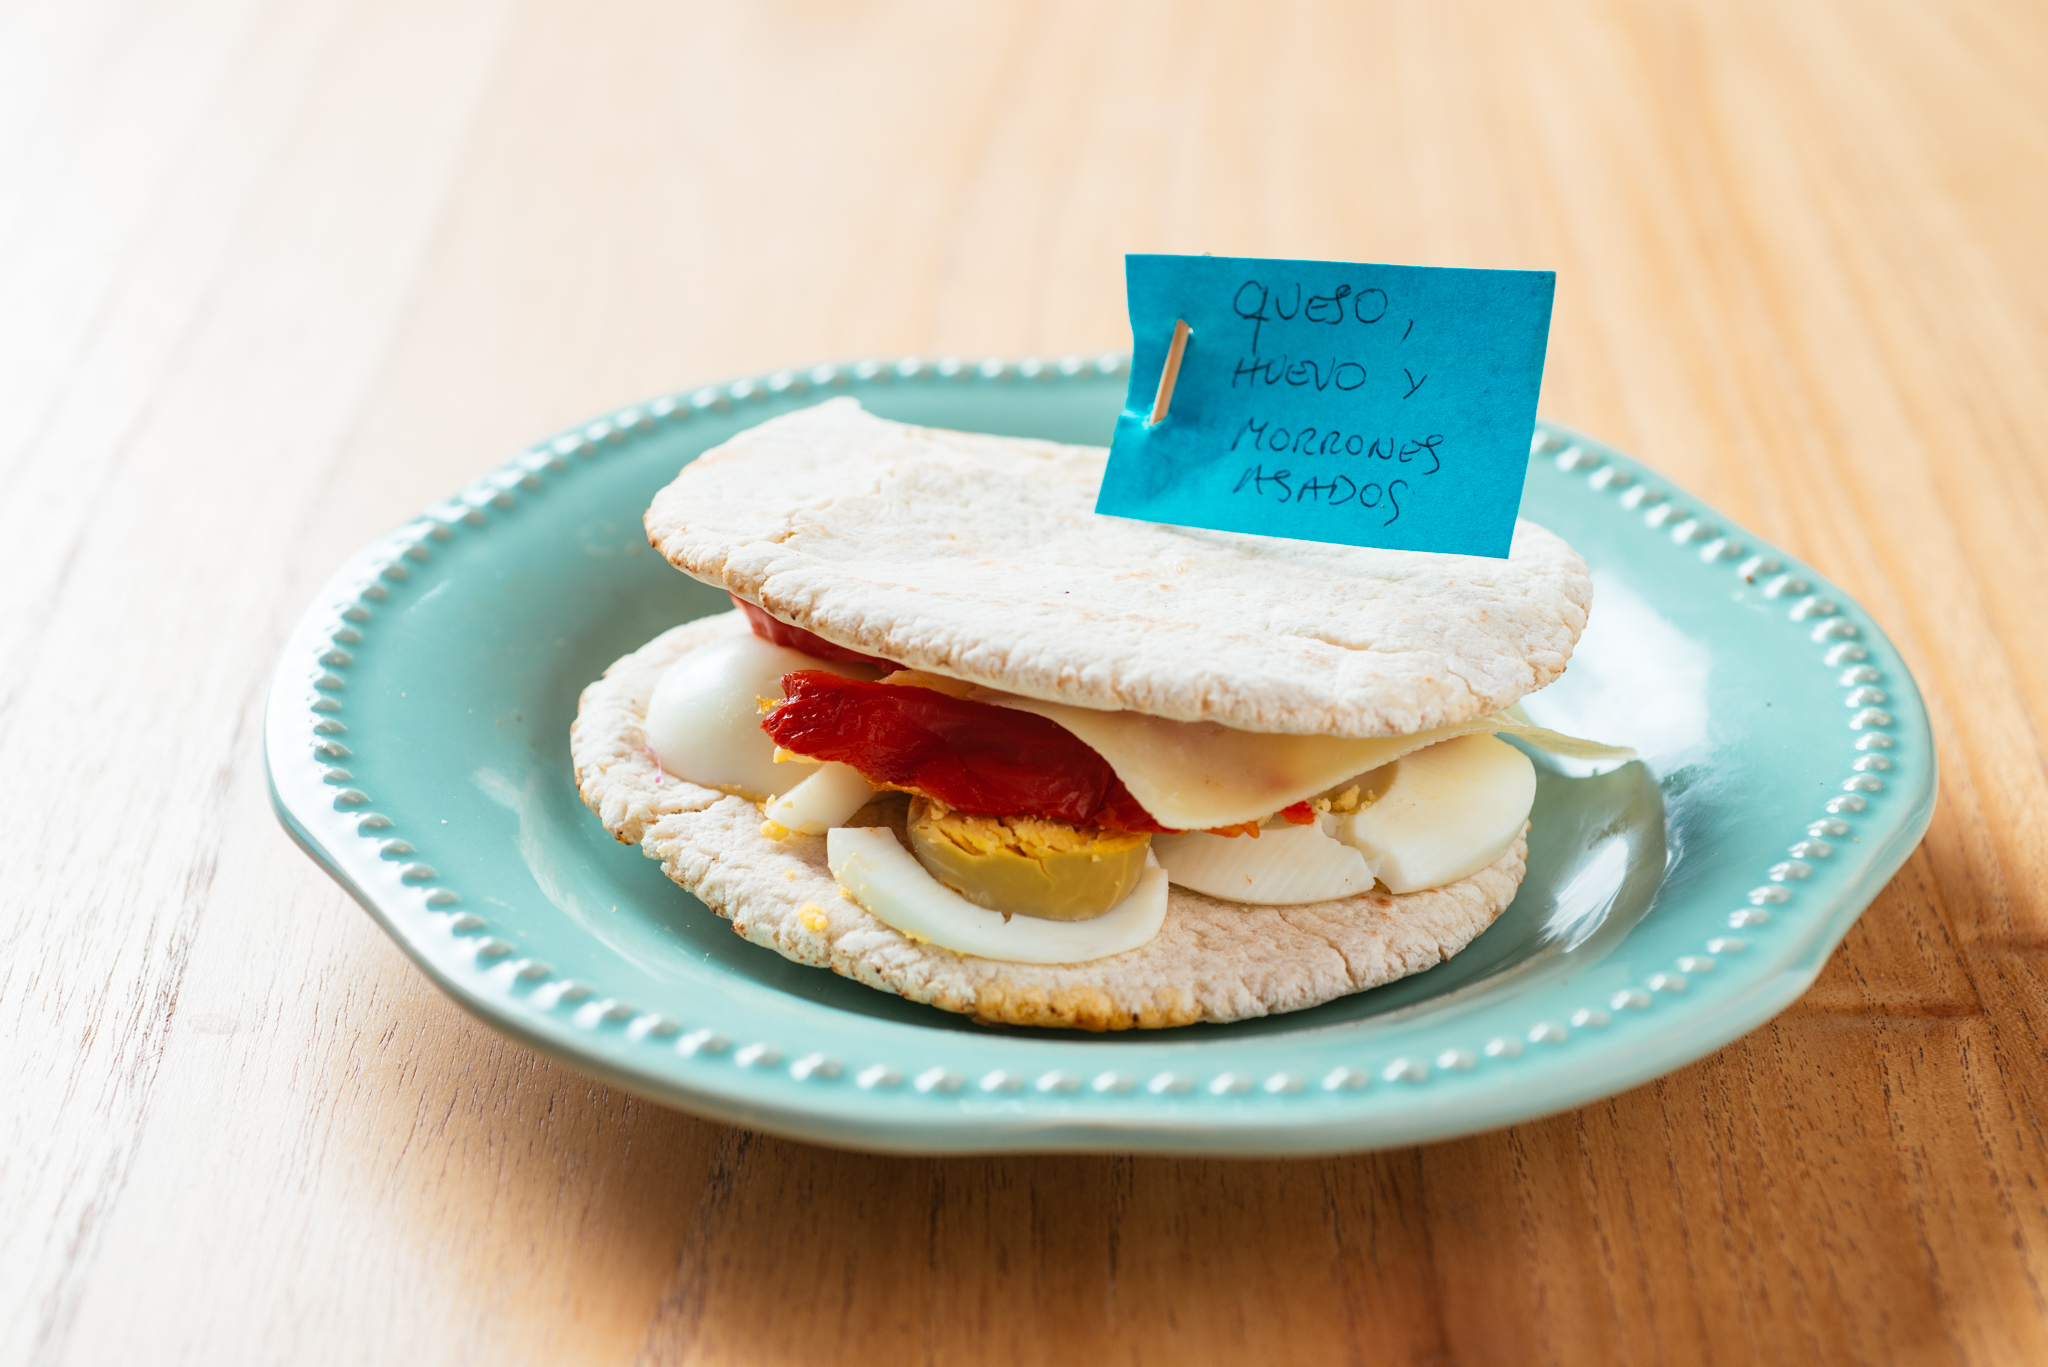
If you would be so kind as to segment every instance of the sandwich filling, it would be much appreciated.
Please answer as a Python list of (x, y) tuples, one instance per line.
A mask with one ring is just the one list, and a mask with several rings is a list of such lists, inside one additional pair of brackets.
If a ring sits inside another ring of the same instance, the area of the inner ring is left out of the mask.
[[(1504, 713), (1418, 735), (1366, 739), (1268, 734), (1031, 700), (850, 651), (735, 599), (752, 629), (682, 658), (657, 686), (646, 717), (651, 749), (677, 775), (763, 803), (766, 835), (828, 835), (828, 865), (850, 897), (907, 935), (965, 953), (1030, 962), (1076, 962), (1126, 950), (1161, 924), (1167, 881), (1225, 901), (1284, 906), (1445, 886), (1495, 862), (1522, 834), (1534, 796), (1534, 766), (1493, 734), (1503, 731), (1580, 757), (1623, 758), (1628, 752), (1557, 736)], [(908, 813), (851, 830), (855, 814), (887, 791), (910, 795)]]

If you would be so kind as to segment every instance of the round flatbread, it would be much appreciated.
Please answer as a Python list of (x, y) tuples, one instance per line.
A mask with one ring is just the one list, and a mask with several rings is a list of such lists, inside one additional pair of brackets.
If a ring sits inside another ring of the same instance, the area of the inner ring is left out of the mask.
[[(748, 627), (732, 612), (676, 627), (618, 662), (584, 692), (572, 734), (572, 752), (580, 795), (619, 841), (635, 844), (748, 939), (797, 962), (826, 968), (876, 988), (987, 1022), (1103, 1030), (1225, 1022), (1302, 1009), (1427, 969), (1462, 949), (1510, 903), (1525, 871), (1525, 840), (1478, 874), (1441, 888), (1398, 896), (1381, 893), (1301, 906), (1265, 907), (1223, 902), (1174, 886), (1162, 930), (1150, 943), (1128, 953), (1073, 965), (1024, 965), (976, 959), (906, 938), (844, 895), (826, 866), (824, 837), (767, 838), (759, 805), (662, 773), (642, 734), (646, 705), (663, 670), (687, 650)], [(878, 803), (855, 823), (882, 821)]]
[(1392, 551), (1167, 526), (1095, 514), (1105, 450), (908, 426), (871, 415), (847, 397), (768, 420), (698, 458), (656, 496), (645, 517), (651, 542), (673, 565), (842, 646), (1032, 698), (1268, 732), (1368, 737), (1408, 734), (1492, 714), (1560, 675), (1586, 620), (1592, 586), (1584, 561), (1553, 533), (1519, 521), (1508, 560)]

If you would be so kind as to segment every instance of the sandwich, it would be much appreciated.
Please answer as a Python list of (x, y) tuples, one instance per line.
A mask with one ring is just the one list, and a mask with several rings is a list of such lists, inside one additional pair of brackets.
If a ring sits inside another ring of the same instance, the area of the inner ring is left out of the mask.
[(1093, 513), (1103, 449), (905, 426), (840, 397), (750, 428), (689, 464), (645, 512), (650, 542), (673, 566), (731, 595), (733, 610), (677, 626), (615, 664), (583, 693), (571, 740), (579, 792), (598, 818), (753, 943), (897, 995), (991, 1023), (1107, 1030), (1232, 1021), (1305, 1008), (1430, 968), (1466, 946), (1509, 905), (1524, 874), (1535, 768), (1503, 735), (1590, 759), (1627, 754), (1534, 728), (1516, 704), (1561, 674), (1587, 619), (1592, 589), (1585, 563), (1558, 536), (1523, 520), (1506, 560), (1379, 550), (1149, 524)]

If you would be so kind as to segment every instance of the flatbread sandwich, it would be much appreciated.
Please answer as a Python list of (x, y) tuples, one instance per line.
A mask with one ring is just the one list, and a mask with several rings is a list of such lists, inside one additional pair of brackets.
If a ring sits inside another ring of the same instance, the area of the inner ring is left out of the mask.
[(618, 662), (584, 692), (571, 743), (580, 794), (616, 839), (637, 845), (749, 941), (883, 990), (988, 1022), (1103, 1030), (1231, 1021), (1308, 1007), (1426, 969), (1466, 946), (1510, 903), (1524, 873), (1535, 770), (1502, 733), (1578, 754), (1616, 754), (1530, 727), (1514, 704), (1560, 675), (1587, 618), (1592, 589), (1584, 562), (1558, 537), (1524, 520), (1506, 560), (1379, 550), (1153, 525), (1093, 513), (1105, 450), (901, 425), (841, 397), (750, 428), (686, 466), (645, 513), (650, 541), (678, 570), (728, 591), (735, 610), (676, 627)]

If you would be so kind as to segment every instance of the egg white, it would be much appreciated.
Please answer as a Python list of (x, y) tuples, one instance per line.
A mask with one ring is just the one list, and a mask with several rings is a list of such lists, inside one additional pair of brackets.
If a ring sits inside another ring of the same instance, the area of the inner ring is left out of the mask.
[(1047, 964), (1087, 962), (1136, 949), (1156, 937), (1168, 905), (1168, 875), (1148, 854), (1147, 867), (1132, 892), (1103, 915), (1085, 921), (1058, 921), (1001, 913), (977, 906), (936, 881), (886, 827), (840, 828), (827, 833), (827, 863), (840, 885), (861, 906), (906, 936), (969, 956), (1019, 963)]
[(781, 676), (794, 671), (824, 670), (852, 678), (873, 679), (877, 672), (868, 666), (826, 661), (748, 634), (723, 637), (684, 654), (661, 676), (649, 701), (644, 728), (647, 740), (667, 771), (701, 785), (731, 792), (757, 801), (790, 791), (818, 770), (816, 762), (775, 761), (776, 745), (761, 728), (761, 700), (782, 698)]

